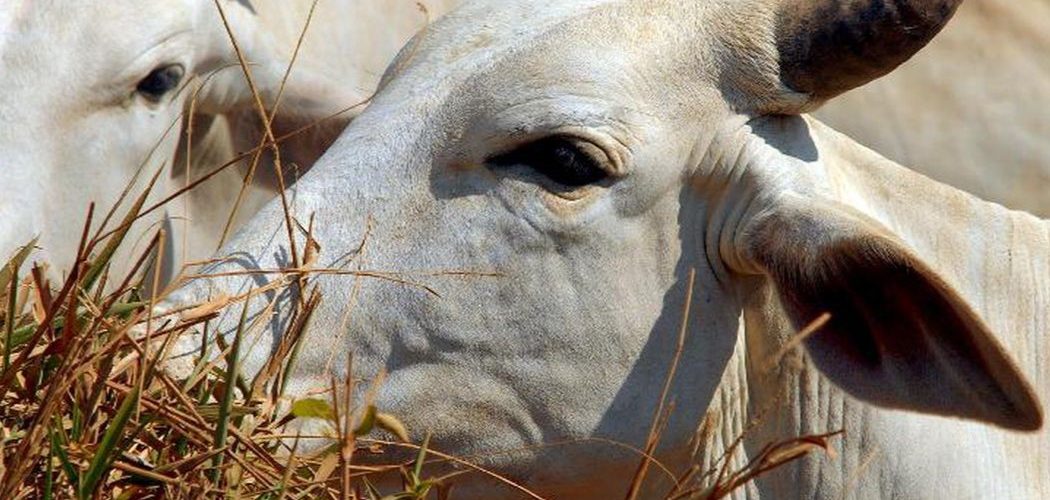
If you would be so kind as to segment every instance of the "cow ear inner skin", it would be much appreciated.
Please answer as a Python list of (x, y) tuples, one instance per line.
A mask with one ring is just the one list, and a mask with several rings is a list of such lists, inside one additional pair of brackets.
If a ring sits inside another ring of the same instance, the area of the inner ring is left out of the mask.
[(829, 379), (857, 398), (882, 406), (985, 421), (1009, 429), (1032, 431), (1042, 427), (1042, 408), (1027, 381), (983, 322), (957, 292), (884, 227), (845, 206), (787, 197), (779, 203), (778, 208), (748, 228), (746, 238), (749, 255), (772, 280), (781, 304), (799, 330), (826, 312), (831, 314), (831, 320), (804, 343), (815, 364)]

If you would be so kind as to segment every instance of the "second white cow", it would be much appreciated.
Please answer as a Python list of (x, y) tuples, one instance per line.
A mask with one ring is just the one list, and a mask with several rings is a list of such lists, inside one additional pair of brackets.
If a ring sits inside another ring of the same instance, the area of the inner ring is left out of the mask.
[[(109, 1), (105, 2), (11, 0), (0, 3), (0, 260), (36, 236), (43, 252), (38, 258), (66, 271), (76, 252), (89, 203), (97, 203), (93, 230), (116, 203), (122, 201), (108, 227), (112, 230), (151, 177), (162, 169), (148, 207), (256, 145), (262, 121), (222, 17), (237, 41), (268, 113), (278, 109), (273, 125), (278, 133), (288, 132), (364, 101), (373, 91), (383, 69), (406, 39), (426, 24), (427, 18), (414, 1), (377, 2), (320, 1), (294, 69), (284, 78), (313, 2), (260, 0)], [(242, 162), (136, 223), (112, 270), (121, 278), (143, 246), (145, 233), (163, 223), (169, 227), (168, 272), (176, 271), (181, 260), (203, 258), (215, 250), (240, 189), (247, 162)], [(353, 115), (348, 112), (305, 135), (306, 139), (283, 144), (284, 162), (289, 184), (312, 163)], [(274, 195), (273, 168), (265, 160), (239, 214), (248, 215)], [(445, 8), (441, 0), (428, 2), (435, 17)], [(192, 147), (185, 147), (192, 131)]]

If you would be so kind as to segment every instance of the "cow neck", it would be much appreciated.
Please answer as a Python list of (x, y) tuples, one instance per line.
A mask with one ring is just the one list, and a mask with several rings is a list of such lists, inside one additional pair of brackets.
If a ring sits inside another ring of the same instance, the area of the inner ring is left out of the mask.
[[(1050, 326), (1050, 235), (1050, 222), (987, 202), (913, 172), (878, 155), (815, 120), (807, 120), (827, 185), (819, 190), (881, 222), (906, 243), (936, 272), (946, 279), (988, 324), (1041, 395), (1045, 394), (1050, 375), (1049, 346), (1043, 335)], [(882, 434), (875, 422), (885, 418), (873, 407), (849, 397), (818, 372), (800, 348), (783, 352), (782, 348), (797, 332), (781, 311), (773, 287), (759, 276), (744, 285), (743, 322), (739, 345), (728, 365), (710, 410), (721, 414), (699, 457), (703, 467), (718, 469), (717, 459), (741, 436), (729, 469), (734, 471), (756, 457), (766, 445), (790, 438), (845, 430), (846, 437), (830, 441), (838, 453), (833, 459), (816, 452), (747, 486), (744, 497), (755, 498), (786, 491), (800, 492), (799, 497), (838, 497), (845, 488), (856, 486), (858, 471), (864, 471), (865, 485), (878, 491), (878, 477), (893, 477), (893, 466), (872, 457), (893, 437)]]

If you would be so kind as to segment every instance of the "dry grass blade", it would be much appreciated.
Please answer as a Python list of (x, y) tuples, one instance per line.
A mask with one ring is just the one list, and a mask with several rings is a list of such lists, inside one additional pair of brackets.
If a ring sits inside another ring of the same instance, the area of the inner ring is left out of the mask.
[(768, 361), (763, 371), (765, 374), (771, 372), (783, 359), (786, 355), (800, 346), (808, 338), (818, 332), (831, 320), (831, 313), (824, 313), (801, 330), (780, 348)]
[[(226, 242), (246, 193), (252, 182), (262, 154), (264, 144), (273, 139), (272, 125), (280, 108), (281, 101), (285, 92), (287, 81), (298, 59), (304, 41), (316, 11), (318, 0), (313, 0), (290, 60), (280, 83), (278, 91), (273, 104), (271, 113), (267, 115), (264, 110), (256, 108), (263, 121), (266, 133), (252, 159), (248, 172), (245, 177), (219, 240), (218, 248)], [(280, 163), (279, 149), (275, 140), (271, 148), (274, 152), (279, 186), (283, 194), (285, 188), (283, 174)], [(250, 77), (247, 67), (242, 67), (254, 96), (257, 107), (261, 104), (261, 98), (255, 89)], [(231, 40), (237, 51), (236, 42), (230, 32)], [(242, 55), (238, 53), (239, 60), (242, 65), (244, 60)], [(293, 245), (293, 258), (296, 253)]]
[(635, 500), (639, 494), (649, 467), (650, 461), (649, 457), (653, 455), (659, 440), (661, 426), (660, 421), (666, 417), (664, 409), (684, 347), (685, 339), (688, 328), (696, 276), (696, 269), (691, 269), (688, 276), (685, 302), (683, 307), (682, 318), (677, 338), (676, 347), (653, 419), (643, 457), (633, 478), (627, 496), (627, 500)]
[[(527, 488), (496, 472), (481, 467), (467, 460), (428, 448), (428, 454), (440, 457), (442, 459), (474, 471), (491, 478), (520, 494), (522, 497), (537, 500), (545, 500), (543, 497), (533, 492)], [(362, 440), (370, 443), (396, 447), (401, 447), (413, 450), (419, 451), (422, 446), (413, 444), (374, 439)]]
[(117, 470), (125, 472), (133, 476), (161, 483), (170, 484), (179, 484), (179, 479), (134, 466), (125, 462), (117, 461), (112, 464), (112, 467)]
[(830, 439), (842, 435), (844, 431), (839, 431), (817, 435), (805, 436), (769, 445), (765, 448), (743, 468), (719, 480), (704, 496), (707, 500), (715, 500), (727, 497), (732, 492), (753, 480), (772, 470), (782, 467), (815, 451), (822, 451), (830, 455), (835, 454), (830, 444)]
[[(133, 223), (138, 217), (160, 175), (164, 172), (165, 168), (159, 168), (150, 180), (148, 184), (129, 210), (116, 233), (109, 237), (103, 249), (92, 263), (90, 268), (85, 272), (83, 282), (79, 285), (84, 289), (91, 289), (102, 274), (115, 254), (117, 249), (124, 241), (131, 228)], [(88, 247), (89, 252), (100, 240), (95, 240)]]
[(18, 249), (0, 270), (0, 290), (7, 288), (11, 282), (17, 282), (17, 273), (35, 248), (39, 238), (35, 238)]
[[(265, 137), (264, 142), (276, 143), (276, 139), (272, 129), (272, 119), (267, 112), (261, 95), (256, 85), (248, 63), (233, 32), (225, 12), (219, 0), (215, 0), (215, 4), (239, 62), (250, 91), (253, 97), (255, 108), (264, 126)], [(281, 200), (292, 263), (293, 267), (299, 267), (300, 260), (295, 237), (291, 211), (285, 191), (286, 187), (281, 164), (280, 150), (275, 144), (271, 149), (274, 156), (274, 168), (278, 183), (279, 196)], [(257, 158), (253, 163), (254, 170)]]
[[(263, 368), (252, 381), (251, 390), (252, 394), (261, 394), (268, 385), (281, 373), (288, 373), (293, 368), (284, 362), (293, 363), (296, 350), (305, 334), (309, 322), (314, 312), (319, 305), (322, 297), (318, 291), (312, 290), (303, 310), (298, 311), (286, 335), (282, 336), (278, 345), (275, 355), (271, 357)], [(284, 381), (282, 376), (274, 386), (275, 390), (274, 399), (279, 398), (283, 393)]]

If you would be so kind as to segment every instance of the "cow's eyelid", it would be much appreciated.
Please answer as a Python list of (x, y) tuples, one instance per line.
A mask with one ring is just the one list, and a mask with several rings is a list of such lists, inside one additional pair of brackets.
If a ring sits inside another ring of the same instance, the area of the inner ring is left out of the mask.
[(563, 186), (572, 187), (581, 187), (601, 182), (612, 176), (613, 169), (609, 164), (608, 155), (598, 146), (586, 140), (575, 137), (554, 135), (542, 138), (519, 146), (509, 151), (493, 156), (488, 160), (488, 164), (499, 167), (524, 166)]
[(158, 102), (171, 92), (177, 89), (184, 77), (185, 73), (185, 68), (180, 64), (175, 63), (161, 65), (153, 69), (143, 78), (136, 83), (136, 92), (151, 102)]

